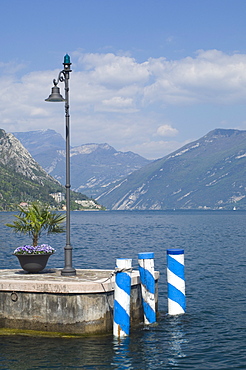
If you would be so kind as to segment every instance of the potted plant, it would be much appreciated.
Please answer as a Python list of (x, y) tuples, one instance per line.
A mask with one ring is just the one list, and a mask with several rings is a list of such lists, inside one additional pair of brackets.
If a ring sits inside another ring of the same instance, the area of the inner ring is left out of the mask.
[(50, 210), (48, 205), (45, 205), (39, 202), (34, 202), (27, 206), (18, 206), (20, 211), (19, 215), (14, 215), (17, 219), (11, 224), (7, 223), (6, 226), (11, 227), (15, 233), (28, 234), (32, 239), (32, 245), (26, 245), (15, 249), (14, 254), (18, 258), (22, 268), (26, 271), (31, 272), (38, 272), (44, 269), (50, 256), (55, 253), (55, 249), (47, 244), (38, 245), (38, 241), (42, 233), (45, 232), (48, 234), (53, 233), (60, 233), (65, 231), (62, 224), (65, 218), (65, 216)]

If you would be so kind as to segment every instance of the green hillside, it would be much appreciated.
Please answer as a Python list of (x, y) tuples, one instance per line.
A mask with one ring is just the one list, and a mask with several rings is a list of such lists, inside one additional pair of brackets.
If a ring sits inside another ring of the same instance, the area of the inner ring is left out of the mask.
[[(0, 210), (16, 210), (16, 205), (22, 202), (31, 202), (35, 200), (39, 200), (42, 202), (47, 203), (54, 206), (58, 206), (53, 197), (48, 194), (56, 192), (61, 192), (65, 193), (65, 188), (58, 184), (48, 181), (41, 186), (40, 183), (31, 180), (22, 175), (10, 170), (7, 170), (4, 166), (0, 164)], [(74, 200), (85, 200), (89, 198), (81, 193), (71, 192), (71, 204), (72, 208), (75, 207)]]
[(27, 202), (35, 200), (40, 198), (41, 201), (54, 203), (52, 198), (48, 194), (53, 191), (57, 191), (57, 187), (55, 187), (48, 183), (43, 186), (36, 182), (29, 179), (24, 176), (6, 168), (0, 163), (0, 209), (3, 210), (14, 208), (16, 203), (17, 204), (21, 202)]

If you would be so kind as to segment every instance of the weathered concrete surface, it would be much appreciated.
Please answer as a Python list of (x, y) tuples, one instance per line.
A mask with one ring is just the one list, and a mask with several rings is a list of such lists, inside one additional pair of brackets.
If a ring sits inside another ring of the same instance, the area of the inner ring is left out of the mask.
[[(60, 269), (52, 269), (36, 274), (31, 274), (27, 273), (22, 270), (0, 270), (0, 327), (29, 330), (35, 330), (76, 334), (85, 334), (106, 333), (112, 331), (113, 321), (114, 275), (113, 270), (77, 270), (77, 275), (69, 277), (61, 276)], [(131, 320), (132, 324), (143, 322), (143, 311), (139, 275), (138, 271), (132, 270), (131, 309)], [(158, 304), (158, 283), (159, 273), (156, 273), (156, 308)]]

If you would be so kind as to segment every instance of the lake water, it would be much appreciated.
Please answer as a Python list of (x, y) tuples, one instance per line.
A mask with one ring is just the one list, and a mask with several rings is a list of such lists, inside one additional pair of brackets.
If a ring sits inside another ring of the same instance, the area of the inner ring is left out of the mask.
[[(159, 292), (159, 315), (157, 324), (147, 327), (142, 326), (132, 329), (129, 337), (119, 342), (110, 335), (99, 337), (75, 338), (50, 338), (7, 336), (0, 336), (0, 369), (141, 369), (200, 369), (246, 369), (246, 212), (239, 211), (110, 211), (108, 212), (71, 212), (71, 242), (73, 246), (73, 264), (75, 268), (99, 268), (114, 269), (116, 258), (133, 258), (133, 266), (137, 268), (137, 253), (151, 251), (155, 253), (155, 268), (160, 271)], [(185, 254), (185, 266), (187, 309), (186, 314), (174, 317), (167, 315), (166, 248), (184, 248)], [(13, 213), (0, 213), (0, 268), (19, 268), (17, 257), (11, 255), (15, 247), (29, 242), (28, 237), (14, 235), (9, 228), (4, 227), (4, 223), (12, 221)], [(58, 251), (49, 260), (47, 267), (63, 267), (63, 250), (65, 243), (65, 235), (62, 234), (43, 238), (42, 242), (48, 242)]]

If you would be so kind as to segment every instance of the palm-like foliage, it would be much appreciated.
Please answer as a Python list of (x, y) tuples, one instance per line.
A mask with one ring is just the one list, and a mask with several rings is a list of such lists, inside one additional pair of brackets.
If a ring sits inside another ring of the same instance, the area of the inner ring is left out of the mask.
[(27, 207), (19, 206), (20, 214), (14, 216), (18, 219), (12, 223), (14, 224), (7, 224), (5, 225), (12, 228), (15, 233), (29, 234), (33, 241), (33, 246), (37, 246), (38, 242), (42, 232), (45, 231), (49, 234), (52, 233), (61, 233), (65, 231), (64, 226), (60, 224), (62, 224), (65, 219), (65, 216), (51, 211), (47, 205), (44, 205), (39, 202), (34, 202)]

